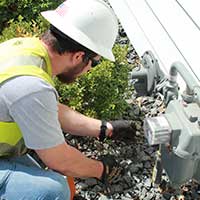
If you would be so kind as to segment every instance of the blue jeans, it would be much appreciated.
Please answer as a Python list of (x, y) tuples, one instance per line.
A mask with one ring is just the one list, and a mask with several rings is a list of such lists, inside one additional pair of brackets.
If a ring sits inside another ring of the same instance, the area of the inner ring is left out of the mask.
[(0, 200), (70, 200), (70, 192), (69, 187), (65, 178), (60, 174), (51, 170), (45, 170), (39, 167), (29, 156), (26, 155), (21, 157), (16, 158), (4, 159), (0, 158)]

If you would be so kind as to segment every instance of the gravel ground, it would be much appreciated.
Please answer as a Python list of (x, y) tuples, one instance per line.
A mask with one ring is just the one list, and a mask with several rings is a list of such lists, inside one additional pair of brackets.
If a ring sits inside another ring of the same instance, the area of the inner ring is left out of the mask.
[(158, 99), (149, 98), (145, 97), (146, 98), (137, 98), (131, 102), (132, 108), (127, 114), (126, 118), (135, 120), (137, 129), (136, 134), (136, 139), (127, 143), (116, 141), (109, 140), (103, 143), (95, 139), (78, 137), (66, 136), (68, 142), (77, 148), (89, 157), (96, 158), (109, 152), (110, 154), (114, 155), (121, 166), (124, 170), (124, 172), (115, 182), (110, 189), (112, 191), (108, 194), (107, 194), (103, 185), (95, 179), (90, 178), (90, 179), (81, 180), (77, 179), (76, 184), (78, 194), (86, 199), (97, 199), (101, 200), (112, 199), (120, 199), (124, 200), (139, 199), (164, 199), (158, 188), (152, 187), (151, 180), (151, 174), (154, 163), (155, 153), (156, 149), (148, 145), (143, 135), (142, 122), (145, 115), (141, 113), (151, 113), (152, 107), (154, 108), (156, 106), (162, 107), (162, 101)]
[[(155, 160), (156, 147), (152, 147), (148, 145), (143, 132), (143, 120), (145, 116), (156, 116), (164, 111), (163, 97), (158, 94), (153, 97), (142, 97), (136, 98), (133, 94), (133, 98), (129, 102), (132, 108), (127, 112), (127, 116), (123, 118), (135, 120), (137, 129), (136, 133), (136, 137), (134, 141), (130, 141), (127, 143), (109, 140), (103, 143), (95, 139), (91, 138), (73, 137), (75, 136), (66, 135), (67, 141), (89, 157), (96, 158), (109, 152), (111, 154), (115, 156), (117, 161), (119, 162), (124, 171), (110, 188), (110, 192), (108, 194), (102, 184), (95, 179), (76, 179), (76, 183), (77, 195), (76, 200), (80, 200), (84, 199), (91, 200), (112, 200), (116, 199), (127, 200), (194, 200), (200, 200), (200, 187), (198, 183), (191, 181), (182, 186), (177, 190), (171, 189), (164, 192), (163, 191), (165, 181), (158, 187), (154, 187), (151, 182), (152, 172)], [(120, 31), (116, 42), (122, 45), (129, 43), (125, 32), (120, 25)], [(135, 61), (138, 57), (133, 47), (130, 46), (127, 58), (129, 63), (134, 65)], [(162, 178), (166, 179), (165, 173)]]
[[(84, 199), (91, 200), (113, 200), (117, 199), (124, 200), (193, 200), (200, 200), (200, 185), (194, 181), (190, 181), (176, 190), (171, 188), (163, 192), (164, 187), (167, 182), (162, 182), (159, 188), (158, 186), (154, 187), (151, 182), (152, 172), (155, 160), (155, 153), (158, 148), (149, 146), (144, 136), (142, 125), (143, 123), (144, 116), (155, 116), (160, 113), (164, 112), (164, 107), (161, 95), (156, 97), (142, 97), (133, 99), (130, 103), (132, 105), (132, 109), (127, 114), (126, 119), (131, 119), (135, 121), (137, 130), (135, 140), (127, 143), (109, 140), (103, 143), (93, 138), (89, 138), (76, 137), (68, 135), (66, 137), (67, 141), (81, 151), (90, 158), (97, 158), (101, 155), (105, 155), (107, 153), (114, 155), (116, 159), (120, 164), (124, 171), (110, 188), (110, 192), (108, 194), (102, 184), (95, 179), (91, 178), (83, 180), (84, 179), (76, 179), (76, 187), (78, 196), (75, 200), (80, 200)], [(167, 180), (165, 175), (163, 172), (163, 179)]]

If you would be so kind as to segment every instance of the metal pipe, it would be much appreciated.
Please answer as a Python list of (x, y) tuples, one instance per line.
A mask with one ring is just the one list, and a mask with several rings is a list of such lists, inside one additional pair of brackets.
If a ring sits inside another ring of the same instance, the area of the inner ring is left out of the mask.
[(197, 102), (200, 107), (200, 88), (199, 83), (195, 80), (191, 74), (181, 62), (175, 62), (171, 65), (169, 73), (170, 77), (171, 78), (169, 78), (171, 82), (175, 82), (176, 81), (178, 72), (184, 80), (187, 85), (187, 90), (186, 90), (188, 94), (189, 94), (193, 93), (197, 98)]

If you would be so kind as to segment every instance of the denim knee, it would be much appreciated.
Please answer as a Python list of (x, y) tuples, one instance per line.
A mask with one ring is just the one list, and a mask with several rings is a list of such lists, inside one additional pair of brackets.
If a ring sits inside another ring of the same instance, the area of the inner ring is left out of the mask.
[[(0, 199), (4, 199), (9, 200), (7, 199), (24, 200), (70, 200), (70, 193), (69, 186), (66, 179), (60, 174), (51, 170), (45, 170), (34, 165), (32, 166), (23, 165), (22, 163), (15, 162), (11, 162), (8, 160), (0, 160), (0, 168), (1, 176)], [(9, 168), (8, 172), (4, 170)]]
[(70, 194), (69, 187), (64, 177), (62, 181), (55, 181), (52, 179), (48, 180), (48, 182), (43, 182), (37, 183), (37, 188), (35, 188), (36, 194), (37, 192), (36, 196), (38, 196), (38, 199), (45, 200), (70, 200)]
[(29, 185), (26, 186), (29, 188), (21, 188), (21, 193), (17, 192), (17, 194), (11, 194), (16, 197), (14, 198), (17, 200), (25, 200), (23, 199), (32, 200), (70, 200), (70, 193), (68, 185), (65, 181), (66, 180), (60, 181), (58, 181), (50, 178), (48, 179), (39, 177), (37, 182), (33, 182), (32, 186), (29, 181)]

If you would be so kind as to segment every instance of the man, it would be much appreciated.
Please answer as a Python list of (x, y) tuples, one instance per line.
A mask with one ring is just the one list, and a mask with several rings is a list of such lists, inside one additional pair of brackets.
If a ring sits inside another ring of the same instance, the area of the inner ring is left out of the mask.
[[(115, 139), (122, 139), (127, 136), (131, 138), (134, 137), (134, 126), (128, 121), (118, 121), (106, 122), (91, 118), (78, 113), (66, 106), (57, 102), (58, 97), (50, 76), (57, 76), (62, 81), (69, 83), (82, 74), (88, 71), (98, 63), (101, 56), (113, 60), (112, 48), (117, 34), (117, 21), (111, 9), (103, 2), (99, 0), (67, 0), (55, 10), (41, 13), (51, 24), (50, 28), (40, 39), (34, 38), (16, 38), (0, 44), (0, 144), (0, 195), (2, 199), (16, 200), (21, 199), (46, 199), (50, 200), (59, 199), (69, 199), (73, 194), (69, 184), (64, 177), (94, 177), (107, 184), (111, 177), (110, 175), (117, 176), (116, 163), (113, 157), (106, 156), (99, 161), (87, 158), (80, 152), (66, 143), (62, 131), (70, 133), (74, 135), (98, 137), (102, 141), (107, 137)], [(48, 171), (41, 168), (27, 155), (28, 149), (33, 149), (48, 168)]]

